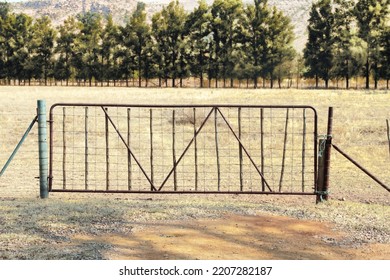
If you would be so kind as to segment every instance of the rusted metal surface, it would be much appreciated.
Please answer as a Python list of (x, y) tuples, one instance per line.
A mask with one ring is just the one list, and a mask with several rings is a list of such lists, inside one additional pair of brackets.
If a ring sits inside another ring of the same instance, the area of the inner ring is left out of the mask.
[[(317, 187), (317, 111), (311, 106), (262, 106), (240, 105), (136, 105), (114, 104), (76, 104), (54, 104), (50, 111), (50, 162), (49, 187), (52, 192), (127, 193), (155, 193), (168, 194), (172, 193), (191, 194), (269, 194), (292, 195), (317, 195)], [(110, 188), (103, 188), (108, 182), (105, 175), (106, 158), (99, 153), (106, 148), (110, 148)], [(88, 134), (88, 157), (78, 157), (78, 149), (85, 150), (83, 136)], [(79, 172), (78, 164), (88, 167), (88, 189), (79, 186), (85, 181), (85, 171)], [(66, 119), (69, 123), (64, 127), (62, 108), (73, 108), (73, 115), (67, 114)], [(84, 125), (76, 126), (81, 118), (85, 118), (85, 108), (88, 108), (88, 128)], [(285, 181), (282, 192), (278, 187), (278, 179), (284, 171)], [(289, 132), (285, 131), (286, 111), (290, 118)], [(68, 136), (66, 152), (70, 155), (63, 156), (63, 142)], [(286, 132), (291, 140), (286, 151)], [(60, 177), (65, 173), (61, 166), (67, 167), (67, 178)], [(57, 187), (66, 180), (66, 189)], [(304, 132), (302, 126), (302, 115), (305, 115)], [(131, 141), (129, 140), (130, 130), (129, 119), (131, 119)], [(285, 159), (280, 166), (283, 149)], [(294, 141), (298, 143), (305, 141), (304, 145), (294, 145)], [(78, 162), (90, 159), (91, 162)]]
[(333, 124), (333, 107), (330, 107), (328, 111), (328, 119), (327, 132), (325, 144), (325, 148), (323, 156), (324, 157), (323, 166), (323, 180), (321, 180), (319, 187), (318, 185), (317, 196), (317, 202), (320, 202), (324, 200), (327, 201), (329, 197), (329, 175), (330, 171), (331, 153), (332, 142)]

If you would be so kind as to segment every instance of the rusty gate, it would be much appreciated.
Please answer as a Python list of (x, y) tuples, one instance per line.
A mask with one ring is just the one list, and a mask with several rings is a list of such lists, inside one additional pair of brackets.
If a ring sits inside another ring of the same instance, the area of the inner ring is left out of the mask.
[(317, 195), (317, 113), (314, 108), (307, 106), (247, 106), (225, 105), (165, 105), (161, 106), (104, 104), (54, 104), (50, 111), (50, 141), (49, 192), (139, 193), (200, 193), (309, 195)]

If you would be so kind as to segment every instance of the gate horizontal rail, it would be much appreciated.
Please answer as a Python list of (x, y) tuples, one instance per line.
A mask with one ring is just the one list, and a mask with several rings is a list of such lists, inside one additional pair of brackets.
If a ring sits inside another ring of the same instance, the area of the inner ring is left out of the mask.
[(262, 106), (240, 105), (145, 105), (60, 103), (53, 105), (50, 110), (50, 145), (49, 190), (53, 192), (135, 193), (156, 193), (239, 194), (317, 195), (317, 151), (318, 119), (316, 110), (310, 106)]

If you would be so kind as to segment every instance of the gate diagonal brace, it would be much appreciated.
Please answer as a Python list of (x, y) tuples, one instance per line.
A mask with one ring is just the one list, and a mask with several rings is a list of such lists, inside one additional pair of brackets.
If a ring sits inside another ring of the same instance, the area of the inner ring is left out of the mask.
[(117, 133), (123, 143), (126, 147), (128, 151), (131, 155), (141, 170), (145, 177), (148, 181), (152, 187), (153, 191), (157, 191), (156, 187), (155, 186), (138, 160), (135, 156), (128, 144), (126, 142), (122, 135), (118, 129), (115, 125), (111, 118), (106, 111), (102, 105), (101, 107), (106, 116)]
[(209, 113), (202, 123), (189, 143), (171, 170), (166, 178), (163, 182), (158, 191), (161, 191), (164, 186), (169, 179), (172, 174), (179, 164), (195, 140), (198, 135), (201, 131), (209, 119), (212, 114), (216, 109), (217, 108), (213, 108)]
[(251, 162), (254, 167), (263, 180), (270, 192), (273, 192), (268, 183), (254, 161), (249, 153), (245, 147), (240, 139), (234, 131), (232, 127), (226, 118), (223, 114), (219, 109), (220, 108), (215, 108), (220, 114), (227, 125), (234, 136), (241, 146), (243, 150)]

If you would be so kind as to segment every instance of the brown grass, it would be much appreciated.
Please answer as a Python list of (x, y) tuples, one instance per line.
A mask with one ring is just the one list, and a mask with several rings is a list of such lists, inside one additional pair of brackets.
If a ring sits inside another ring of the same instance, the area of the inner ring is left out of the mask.
[[(166, 197), (123, 195), (75, 195), (53, 194), (45, 201), (38, 200), (37, 163), (36, 134), (34, 130), (7, 172), (0, 180), (0, 238), (0, 259), (95, 259), (104, 258), (103, 252), (108, 249), (106, 244), (94, 243), (72, 244), (70, 240), (76, 234), (97, 235), (115, 233), (128, 233), (142, 228), (143, 221), (174, 220), (200, 218), (217, 218), (226, 213), (243, 214), (256, 214), (261, 213), (292, 216), (297, 218), (332, 222), (338, 227), (351, 231), (351, 242), (363, 243), (368, 241), (389, 243), (390, 230), (390, 198), (387, 192), (334, 151), (332, 155), (331, 182), (331, 202), (319, 205), (314, 205), (314, 198), (233, 196), (206, 196), (202, 197), (180, 196)], [(390, 119), (390, 95), (386, 92), (358, 91), (238, 90), (162, 89), (88, 88), (34, 87), (0, 87), (0, 145), (1, 149), (0, 164), (4, 162), (35, 115), (36, 99), (45, 99), (49, 105), (59, 102), (85, 102), (135, 104), (206, 104), (312, 105), (318, 110), (320, 133), (325, 135), (327, 107), (335, 106), (334, 142), (386, 183), (390, 185), (390, 158), (386, 134), (386, 119)], [(191, 118), (185, 118), (180, 122), (191, 125)]]

